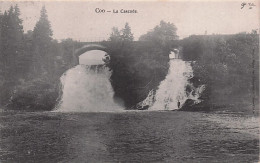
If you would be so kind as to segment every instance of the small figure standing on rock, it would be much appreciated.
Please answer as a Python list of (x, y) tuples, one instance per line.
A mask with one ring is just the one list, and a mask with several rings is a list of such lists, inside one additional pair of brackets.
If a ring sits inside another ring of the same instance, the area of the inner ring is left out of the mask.
[(178, 109), (180, 108), (180, 103), (179, 99), (177, 103)]

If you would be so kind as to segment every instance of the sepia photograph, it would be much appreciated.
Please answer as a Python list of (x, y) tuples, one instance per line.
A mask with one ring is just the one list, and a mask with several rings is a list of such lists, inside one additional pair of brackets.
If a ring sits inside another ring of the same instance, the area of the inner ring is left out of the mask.
[(259, 56), (260, 2), (256, 0), (190, 0), (112, 1), (101, 0), (93, 1), (84, 0), (50, 1), (29, 1), (8, 0), (0, 2), (0, 163), (101, 163), (105, 162), (114, 163), (149, 163), (153, 162), (186, 163), (259, 163)]

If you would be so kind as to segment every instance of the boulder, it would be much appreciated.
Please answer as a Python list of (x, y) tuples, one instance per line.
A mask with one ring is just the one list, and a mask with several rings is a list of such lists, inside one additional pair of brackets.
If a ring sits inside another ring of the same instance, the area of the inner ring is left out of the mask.
[(207, 103), (203, 101), (199, 103), (197, 103), (196, 105), (195, 100), (189, 99), (188, 98), (179, 110), (182, 111), (208, 111), (210, 110), (210, 106)]

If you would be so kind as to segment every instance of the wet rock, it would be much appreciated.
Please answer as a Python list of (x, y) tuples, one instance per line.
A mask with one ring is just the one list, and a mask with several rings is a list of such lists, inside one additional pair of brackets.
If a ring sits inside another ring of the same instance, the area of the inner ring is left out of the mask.
[(195, 100), (189, 99), (187, 99), (181, 108), (181, 110), (190, 110), (193, 105), (195, 104)]
[(205, 102), (203, 102), (203, 101), (197, 104), (196, 105), (196, 101), (191, 99), (187, 99), (183, 105), (180, 109), (182, 111), (209, 111), (210, 109), (209, 105)]
[(138, 108), (138, 110), (148, 110), (149, 106), (150, 105), (148, 105)]
[(189, 82), (193, 84), (195, 86), (193, 87), (198, 87), (200, 85), (204, 83), (201, 83), (200, 79), (199, 78), (194, 76), (194, 78), (193, 76), (190, 80), (189, 78)]

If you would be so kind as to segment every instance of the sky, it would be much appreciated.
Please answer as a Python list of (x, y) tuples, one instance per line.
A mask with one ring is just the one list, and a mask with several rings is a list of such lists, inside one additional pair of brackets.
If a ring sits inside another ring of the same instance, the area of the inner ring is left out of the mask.
[(88, 51), (79, 56), (79, 64), (92, 65), (97, 65), (104, 64), (103, 58), (104, 60), (105, 58), (106, 52), (99, 50), (90, 50), (92, 51)]
[[(205, 30), (209, 34), (232, 34), (242, 32), (251, 32), (252, 29), (258, 29), (260, 18), (259, 5), (258, 1), (252, 1), (255, 5), (251, 10), (248, 3), (241, 10), (241, 3), (245, 1), (228, 1), (197, 1), (193, 2), (189, 1), (180, 1), (136, 2), (114, 2), (110, 1), (88, 2), (77, 1), (71, 2), (50, 2), (45, 1), (37, 2), (26, 2), (4, 1), (0, 1), (0, 9), (2, 13), (12, 5), (18, 4), (21, 11), (21, 17), (23, 20), (24, 31), (32, 30), (39, 19), (41, 7), (45, 5), (49, 19), (51, 23), (54, 38), (59, 40), (69, 38), (80, 41), (100, 41), (109, 37), (112, 27), (123, 28), (125, 23), (128, 22), (136, 40), (143, 34), (153, 29), (162, 20), (169, 22), (174, 23), (177, 28), (177, 34), (182, 38), (194, 34), (205, 34)], [(122, 13), (115, 14), (112, 10), (122, 10), (120, 9), (135, 10), (139, 13), (134, 13), (130, 14)], [(98, 13), (94, 12), (96, 8), (103, 9), (106, 11), (111, 11), (113, 12)]]

